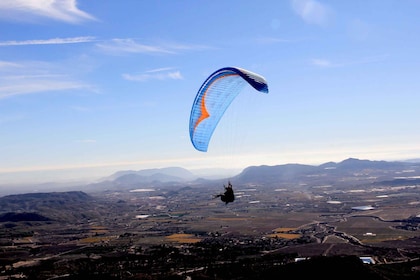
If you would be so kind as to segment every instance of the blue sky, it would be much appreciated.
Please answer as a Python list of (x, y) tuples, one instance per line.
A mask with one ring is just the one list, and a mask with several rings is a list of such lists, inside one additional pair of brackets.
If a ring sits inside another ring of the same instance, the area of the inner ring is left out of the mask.
[[(272, 165), (288, 163), (320, 164), (329, 161), (340, 161), (349, 157), (377, 160), (394, 160), (420, 158), (420, 120), (418, 109), (420, 102), (420, 0), (376, 0), (330, 1), (325, 0), (257, 1), (234, 0), (230, 1), (120, 1), (54, 0), (48, 1), (26, 0), (1, 0), (0, 9), (0, 183), (11, 183), (98, 178), (120, 170), (179, 166), (194, 170), (206, 168), (241, 168), (252, 165)], [(225, 66), (238, 66), (260, 74), (267, 79), (270, 91), (268, 96), (247, 88), (240, 94), (226, 113), (213, 136), (207, 153), (197, 152), (190, 143), (188, 129), (189, 115), (194, 97), (202, 82), (214, 71)]]

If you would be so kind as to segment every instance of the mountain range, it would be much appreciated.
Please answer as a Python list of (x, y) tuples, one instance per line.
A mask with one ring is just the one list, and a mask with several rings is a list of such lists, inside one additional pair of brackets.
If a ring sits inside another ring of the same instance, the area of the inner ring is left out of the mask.
[(190, 185), (198, 187), (212, 185), (224, 185), (229, 179), (234, 185), (251, 186), (249, 185), (271, 187), (304, 188), (309, 185), (336, 185), (338, 181), (342, 187), (365, 184), (379, 184), (383, 183), (400, 185), (407, 182), (412, 183), (420, 182), (420, 160), (394, 161), (377, 161), (349, 158), (339, 162), (327, 162), (320, 165), (311, 165), (294, 163), (270, 166), (266, 165), (247, 167), (237, 174), (232, 176), (204, 177), (182, 167), (172, 167), (137, 170), (129, 170), (119, 171), (106, 177), (102, 178), (94, 183), (82, 183), (66, 185), (56, 183), (22, 186), (16, 189), (5, 186), (1, 191), (2, 195), (15, 194), (17, 189), (21, 193), (27, 192), (63, 191), (81, 190), (91, 192), (97, 192), (107, 190), (126, 190), (134, 188), (151, 187), (155, 188), (164, 187), (184, 187)]
[(308, 182), (326, 184), (331, 184), (338, 181), (345, 182), (347, 178), (357, 178), (359, 182), (370, 181), (374, 181), (392, 180), (396, 179), (396, 174), (402, 174), (398, 177), (406, 177), (419, 175), (420, 169), (420, 163), (406, 162), (396, 162), (380, 161), (362, 160), (353, 158), (349, 158), (338, 163), (332, 162), (325, 163), (318, 166), (299, 164), (290, 164), (271, 166), (255, 166), (246, 168), (233, 179), (243, 184), (247, 184), (251, 183), (269, 185), (285, 183), (290, 184), (304, 184)]
[(301, 164), (287, 164), (270, 166), (266, 165), (248, 167), (238, 174), (229, 178), (219, 179), (210, 179), (200, 178), (190, 171), (180, 167), (172, 167), (157, 169), (150, 169), (135, 171), (119, 171), (87, 187), (91, 190), (95, 190), (119, 188), (125, 187), (129, 188), (147, 186), (156, 186), (154, 187), (174, 185), (174, 186), (194, 183), (196, 185), (203, 185), (209, 182), (217, 182), (222, 184), (230, 180), (236, 184), (245, 185), (250, 185), (279, 186), (283, 185), (294, 186), (303, 186), (310, 183), (315, 184), (331, 184), (340, 180), (345, 186), (346, 178), (353, 178), (348, 180), (350, 185), (354, 185), (354, 177), (361, 184), (368, 182), (371, 183), (385, 181), (395, 181), (414, 180), (418, 175), (420, 179), (420, 162), (390, 161), (380, 161), (362, 160), (354, 158), (349, 158), (340, 162), (328, 162), (317, 166)]

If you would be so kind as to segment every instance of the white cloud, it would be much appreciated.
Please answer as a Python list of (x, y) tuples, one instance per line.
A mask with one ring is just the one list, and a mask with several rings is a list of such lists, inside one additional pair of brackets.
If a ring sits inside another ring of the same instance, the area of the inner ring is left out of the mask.
[(90, 36), (84, 36), (82, 37), (60, 38), (56, 38), (41, 40), (35, 40), (13, 41), (6, 41), (0, 42), (0, 46), (16, 46), (35, 45), (42, 45), (63, 44), (67, 44), (84, 43), (91, 42), (95, 40), (95, 38)]
[(88, 20), (96, 20), (93, 16), (79, 9), (77, 6), (76, 0), (0, 0), (0, 18), (16, 21), (33, 21), (34, 18), (41, 17), (48, 18), (59, 21), (63, 21), (69, 23), (77, 23)]
[(124, 74), (122, 75), (124, 79), (132, 81), (138, 81), (142, 82), (150, 80), (169, 80), (167, 79), (176, 80), (184, 79), (183, 78), (179, 70), (172, 70), (172, 68), (158, 68), (160, 69), (155, 69), (147, 71), (143, 73), (137, 74)]
[(326, 25), (331, 17), (332, 13), (331, 9), (325, 5), (315, 0), (292, 0), (291, 4), (294, 11), (306, 22), (310, 24), (322, 25)]

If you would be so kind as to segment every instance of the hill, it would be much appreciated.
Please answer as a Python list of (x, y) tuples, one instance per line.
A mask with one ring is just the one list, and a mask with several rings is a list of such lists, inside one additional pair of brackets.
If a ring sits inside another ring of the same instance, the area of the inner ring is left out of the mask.
[(0, 197), (0, 213), (4, 213), (0, 217), (0, 219), (12, 221), (45, 221), (49, 220), (64, 221), (70, 221), (84, 219), (91, 217), (97, 216), (93, 203), (96, 200), (84, 192), (78, 191), (72, 191), (70, 192), (34, 193), (11, 195)]
[(29, 221), (49, 221), (50, 219), (36, 213), (29, 213), (25, 212), (21, 213), (9, 212), (8, 213), (0, 214), (0, 222), (10, 222)]

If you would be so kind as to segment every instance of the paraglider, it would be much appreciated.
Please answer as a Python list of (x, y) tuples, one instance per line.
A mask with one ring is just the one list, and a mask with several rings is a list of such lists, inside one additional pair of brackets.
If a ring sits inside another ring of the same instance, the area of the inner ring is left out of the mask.
[(216, 127), (224, 113), (232, 102), (246, 85), (248, 84), (259, 92), (268, 93), (268, 86), (265, 78), (257, 74), (241, 68), (233, 67), (225, 67), (216, 71), (207, 78), (200, 88), (196, 96), (191, 110), (189, 128), (191, 142), (198, 151), (207, 152), (210, 139)]
[(215, 198), (220, 197), (223, 202), (225, 202), (225, 204), (228, 204), (229, 202), (233, 202), (235, 198), (234, 196), (233, 187), (230, 181), (229, 180), (227, 188), (226, 186), (224, 186), (225, 190), (226, 191), (222, 194), (216, 195)]

